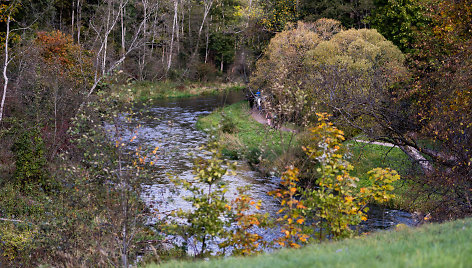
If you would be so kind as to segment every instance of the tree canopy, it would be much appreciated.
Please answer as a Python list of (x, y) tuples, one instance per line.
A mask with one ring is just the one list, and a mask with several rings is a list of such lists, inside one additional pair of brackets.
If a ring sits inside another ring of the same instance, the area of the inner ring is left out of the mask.
[(340, 22), (328, 19), (322, 19), (312, 24), (299, 22), (297, 26), (277, 34), (271, 41), (266, 50), (265, 55), (257, 64), (257, 68), (251, 81), (252, 87), (261, 89), (266, 99), (267, 108), (285, 120), (296, 122), (303, 125), (313, 122), (315, 112), (329, 112), (339, 119), (347, 119), (351, 124), (355, 124), (359, 120), (369, 121), (369, 117), (381, 112), (383, 106), (389, 102), (391, 86), (406, 76), (407, 72), (404, 63), (405, 58), (399, 49), (375, 30), (363, 29), (342, 30)]

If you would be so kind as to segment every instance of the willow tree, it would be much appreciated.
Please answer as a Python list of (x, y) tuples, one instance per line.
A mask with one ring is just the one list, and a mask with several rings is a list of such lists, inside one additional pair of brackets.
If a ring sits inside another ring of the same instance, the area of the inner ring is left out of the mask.
[(265, 105), (267, 110), (277, 115), (279, 120), (292, 121), (300, 125), (309, 125), (314, 121), (314, 112), (327, 112), (334, 115), (334, 119), (339, 123), (359, 128), (375, 128), (374, 119), (383, 112), (392, 95), (390, 88), (395, 83), (401, 81), (407, 72), (403, 64), (404, 57), (400, 50), (375, 30), (364, 29), (358, 30), (352, 29), (343, 31), (338, 21), (327, 19), (321, 19), (313, 24), (299, 23), (297, 26), (277, 34), (271, 41), (263, 57), (257, 64), (257, 69), (251, 82), (253, 87), (261, 89), (266, 100)]

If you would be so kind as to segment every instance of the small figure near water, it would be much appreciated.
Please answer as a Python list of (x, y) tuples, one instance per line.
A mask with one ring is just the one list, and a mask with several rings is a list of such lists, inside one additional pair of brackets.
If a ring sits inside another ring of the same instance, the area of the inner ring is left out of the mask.
[(267, 124), (268, 125), (271, 127), (273, 127), (272, 124), (272, 119), (273, 117), (271, 112), (267, 112), (266, 114)]
[(257, 108), (260, 112), (262, 109), (262, 98), (260, 90), (258, 90), (255, 95), (256, 102), (257, 106)]

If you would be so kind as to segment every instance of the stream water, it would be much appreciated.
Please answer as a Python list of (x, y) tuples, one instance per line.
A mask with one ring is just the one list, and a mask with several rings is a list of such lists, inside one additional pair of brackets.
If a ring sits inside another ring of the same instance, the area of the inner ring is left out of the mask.
[[(155, 162), (156, 170), (153, 180), (148, 182), (142, 197), (148, 206), (158, 211), (152, 221), (164, 216), (169, 212), (180, 208), (189, 210), (192, 206), (181, 197), (190, 194), (170, 182), (171, 176), (177, 176), (182, 179), (193, 179), (192, 169), (194, 156), (202, 156), (202, 151), (197, 148), (207, 143), (208, 135), (195, 127), (198, 117), (211, 113), (214, 109), (243, 100), (242, 92), (231, 92), (225, 95), (197, 97), (163, 100), (155, 102), (142, 117), (135, 118), (132, 124), (139, 125), (137, 138), (134, 144), (149, 148), (159, 147), (158, 158)], [(274, 215), (278, 208), (278, 204), (266, 193), (278, 187), (279, 177), (261, 177), (257, 172), (253, 171), (244, 163), (238, 163), (235, 175), (226, 175), (223, 179), (227, 185), (228, 189), (226, 196), (230, 199), (236, 195), (238, 187), (251, 186), (249, 193), (254, 200), (262, 200), (262, 211)], [(362, 225), (362, 231), (370, 231), (380, 229), (386, 229), (401, 223), (408, 225), (415, 225), (414, 217), (409, 213), (401, 211), (374, 207), (370, 210), (369, 220)], [(265, 236), (273, 237), (277, 235), (274, 230), (266, 230)]]

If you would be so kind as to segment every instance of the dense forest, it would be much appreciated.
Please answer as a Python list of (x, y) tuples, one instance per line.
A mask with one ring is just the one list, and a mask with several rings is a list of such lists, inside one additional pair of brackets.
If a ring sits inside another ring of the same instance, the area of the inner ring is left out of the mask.
[[(362, 135), (365, 139), (396, 145), (411, 161), (413, 168), (400, 179), (410, 187), (411, 198), (421, 200), (424, 209), (437, 221), (471, 216), (472, 209), (472, 1), (467, 0), (180, 0), (1, 0), (0, 5), (0, 41), (2, 81), (0, 115), (0, 266), (28, 266), (49, 265), (53, 267), (128, 266), (188, 257), (182, 248), (165, 246), (165, 232), (195, 234), (203, 243), (199, 257), (205, 257), (207, 235), (226, 237), (235, 254), (246, 255), (260, 251), (261, 238), (250, 232), (251, 226), (264, 226), (265, 219), (248, 213), (248, 206), (258, 204), (243, 194), (231, 206), (219, 197), (225, 192), (215, 183), (228, 171), (217, 145), (208, 146), (213, 157), (196, 163), (196, 176), (214, 192), (203, 198), (200, 190), (180, 182), (197, 196), (191, 201), (213, 213), (184, 212), (180, 216), (189, 219), (191, 227), (149, 225), (147, 219), (153, 212), (140, 198), (142, 183), (153, 176), (152, 159), (157, 158), (158, 148), (139, 148), (131, 152), (125, 147), (136, 139), (126, 139), (124, 133), (130, 130), (122, 123), (137, 113), (135, 98), (127, 86), (171, 82), (182, 88), (189, 83), (237, 83), (251, 92), (259, 91), (265, 101), (262, 107), (277, 125), (293, 126), (310, 137), (300, 138), (303, 148), (284, 158), (281, 184), (289, 190), (271, 193), (291, 204), (283, 220), (290, 233), (279, 245), (298, 247), (311, 237), (300, 228), (313, 212), (303, 209), (311, 203), (324, 204), (322, 219), (331, 233), (324, 238), (351, 236), (349, 227), (364, 220), (364, 209), (371, 200), (384, 204), (390, 197), (390, 185), (400, 178), (391, 169), (375, 169), (370, 175), (373, 185), (362, 189), (360, 194), (350, 188), (356, 180), (348, 176), (351, 168), (340, 155), (343, 140)], [(316, 178), (344, 178), (344, 184), (325, 192), (340, 198), (331, 200), (303, 192), (307, 189), (330, 189), (333, 184)], [(238, 232), (229, 235), (220, 220), (227, 209), (232, 210), (228, 217), (241, 226)], [(336, 211), (330, 202), (343, 202), (343, 211)], [(304, 206), (295, 195), (307, 197)], [(319, 145), (326, 138), (325, 148)]]

